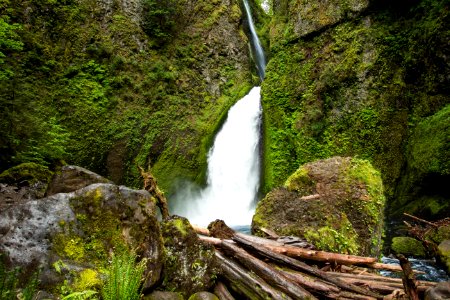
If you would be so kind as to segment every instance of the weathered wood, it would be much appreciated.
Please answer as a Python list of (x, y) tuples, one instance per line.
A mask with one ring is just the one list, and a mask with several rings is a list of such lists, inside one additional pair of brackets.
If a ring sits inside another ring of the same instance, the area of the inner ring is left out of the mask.
[(347, 284), (339, 279), (328, 275), (327, 273), (320, 270), (316, 268), (310, 266), (305, 263), (272, 251), (267, 247), (252, 243), (241, 236), (234, 235), (233, 240), (243, 245), (256, 251), (260, 254), (274, 261), (288, 266), (293, 269), (298, 270), (317, 277), (332, 283), (340, 288), (357, 293), (372, 297), (378, 298), (382, 298), (382, 296), (360, 287)]
[(314, 194), (312, 195), (304, 196), (299, 199), (303, 200), (313, 200), (318, 199), (322, 196), (319, 194)]
[(226, 279), (230, 282), (231, 287), (235, 289), (236, 292), (244, 294), (247, 297), (251, 299), (276, 299), (274, 300), (293, 299), (268, 285), (264, 280), (253, 274), (250, 271), (246, 270), (236, 263), (227, 258), (217, 250), (215, 254)]
[(214, 288), (214, 293), (219, 299), (220, 300), (235, 300), (235, 299), (228, 290), (226, 286), (221, 282), (219, 282), (221, 281), (217, 282)]
[(210, 233), (208, 229), (197, 226), (198, 225), (191, 224), (192, 227), (196, 233), (206, 236), (210, 236)]
[(332, 285), (314, 278), (308, 277), (302, 273), (289, 271), (290, 270), (279, 270), (281, 273), (292, 281), (297, 283), (312, 293), (317, 296), (322, 296), (331, 297), (336, 294), (342, 291), (334, 285)]
[(220, 246), (222, 242), (223, 241), (217, 238), (205, 236), (198, 236), (199, 240), (200, 240), (215, 246)]
[(273, 239), (275, 240), (279, 238), (280, 236), (273, 231), (269, 229), (262, 227), (258, 229), (260, 230), (260, 231), (264, 233), (269, 237), (267, 238)]
[(415, 277), (410, 264), (407, 258), (400, 254), (397, 257), (403, 270), (404, 274), (402, 278), (403, 282), (403, 285), (407, 294), (410, 298), (412, 300), (417, 300), (419, 299), (418, 292), (418, 285), (415, 279)]
[(403, 213), (403, 215), (404, 215), (415, 220), (426, 224), (434, 227), (438, 227), (438, 225), (434, 223), (428, 221), (417, 217), (409, 214), (407, 213)]
[(334, 263), (348, 265), (360, 264), (364, 265), (368, 265), (372, 264), (376, 262), (375, 258), (341, 254), (315, 250), (310, 250), (292, 246), (286, 245), (276, 245), (281, 243), (271, 241), (267, 243), (265, 239), (255, 239), (255, 237), (250, 237), (249, 235), (245, 235), (241, 233), (236, 233), (234, 237), (239, 237), (247, 240), (248, 241), (252, 241), (270, 249), (271, 251), (293, 257), (317, 261)]
[(316, 299), (313, 295), (297, 284), (291, 281), (280, 272), (264, 262), (256, 258), (249, 254), (244, 250), (238, 247), (234, 244), (227, 241), (222, 241), (221, 247), (224, 251), (229, 253), (243, 265), (254, 272), (264, 280), (279, 290), (295, 299)]
[(150, 165), (147, 172), (140, 166), (138, 166), (142, 179), (143, 177), (144, 183), (144, 189), (148, 191), (156, 200), (156, 203), (159, 208), (160, 209), (163, 220), (167, 220), (170, 216), (166, 197), (165, 197), (163, 192), (158, 187), (156, 179), (153, 176), (150, 170)]
[[(345, 278), (349, 278), (365, 280), (371, 280), (379, 282), (385, 282), (397, 284), (402, 285), (402, 279), (400, 278), (385, 277), (380, 275), (367, 273), (361, 274), (349, 273), (331, 272), (327, 272), (331, 276), (341, 277)], [(417, 281), (419, 287), (422, 286), (429, 288), (427, 287), (432, 287), (436, 286), (436, 282), (422, 281)]]

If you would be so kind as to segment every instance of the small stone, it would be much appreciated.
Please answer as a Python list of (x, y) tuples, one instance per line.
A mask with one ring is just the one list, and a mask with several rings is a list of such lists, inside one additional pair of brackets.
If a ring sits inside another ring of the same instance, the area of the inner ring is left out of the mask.
[(215, 295), (211, 293), (207, 292), (199, 292), (190, 296), (188, 300), (219, 300), (219, 298)]
[(450, 299), (450, 281), (446, 281), (448, 282), (442, 282), (438, 283), (435, 287), (427, 289), (425, 293), (425, 300), (439, 300)]
[(180, 293), (164, 291), (155, 291), (150, 294), (146, 296), (143, 297), (144, 300), (184, 300), (184, 298)]

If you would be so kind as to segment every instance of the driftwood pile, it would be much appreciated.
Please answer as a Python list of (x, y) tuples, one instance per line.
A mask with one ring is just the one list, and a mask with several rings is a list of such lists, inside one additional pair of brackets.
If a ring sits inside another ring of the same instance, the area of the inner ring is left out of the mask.
[[(433, 282), (415, 281), (413, 272), (406, 259), (402, 260), (402, 267), (377, 263), (375, 258), (339, 254), (302, 248), (297, 246), (288, 245), (282, 242), (257, 237), (235, 232), (227, 227), (223, 222), (219, 221), (217, 226), (213, 225), (210, 230), (194, 227), (201, 240), (215, 246), (217, 259), (222, 272), (223, 281), (216, 286), (215, 293), (222, 299), (230, 300), (235, 299), (229, 291), (240, 298), (257, 299), (423, 299), (425, 290), (437, 284)], [(403, 279), (389, 278), (378, 275), (372, 271), (379, 269), (386, 269), (392, 271), (404, 272)]]

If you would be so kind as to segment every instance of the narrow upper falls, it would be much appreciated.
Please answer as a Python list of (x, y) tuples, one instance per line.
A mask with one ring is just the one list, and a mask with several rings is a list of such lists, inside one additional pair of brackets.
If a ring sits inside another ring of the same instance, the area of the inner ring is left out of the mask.
[[(177, 193), (173, 213), (187, 217), (194, 224), (205, 226), (216, 219), (221, 219), (231, 226), (244, 226), (250, 224), (255, 207), (259, 188), (261, 171), (259, 151), (260, 145), (260, 132), (262, 115), (260, 87), (256, 86), (245, 97), (240, 100), (229, 110), (227, 118), (222, 128), (217, 135), (208, 156), (207, 185), (205, 189), (197, 191), (184, 187)], [(258, 74), (262, 81), (264, 77), (266, 63), (263, 49), (256, 33), (248, 2), (244, 0), (244, 5), (249, 25), (251, 46)]]
[(250, 41), (255, 62), (260, 79), (263, 80), (265, 75), (266, 61), (265, 57), (264, 52), (254, 26), (253, 20), (248, 0), (243, 0), (244, 5), (248, 22), (249, 29), (250, 33)]

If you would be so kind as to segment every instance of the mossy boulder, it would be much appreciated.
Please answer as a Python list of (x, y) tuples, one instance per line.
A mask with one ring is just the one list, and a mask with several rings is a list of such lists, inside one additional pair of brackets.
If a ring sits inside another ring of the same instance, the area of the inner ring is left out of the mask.
[(445, 240), (440, 243), (438, 247), (438, 253), (440, 262), (446, 267), (447, 273), (449, 273), (450, 275), (450, 238), (449, 240)]
[(376, 256), (380, 254), (383, 223), (383, 212), (385, 201), (382, 182), (379, 174), (368, 161), (347, 157), (335, 157), (306, 164), (289, 177), (284, 186), (273, 190), (262, 200), (258, 203), (252, 223), (252, 232), (258, 235), (261, 227), (270, 229), (281, 235), (292, 235), (306, 238), (310, 242), (314, 244), (320, 249), (343, 253)]
[(61, 168), (58, 172), (56, 172), (49, 184), (46, 194), (50, 196), (57, 193), (66, 193), (74, 191), (95, 183), (108, 183), (112, 184), (113, 182), (99, 175), (84, 168), (78, 166), (66, 165)]
[(40, 198), (44, 196), (53, 173), (47, 166), (42, 165), (35, 163), (23, 163), (13, 167), (4, 171), (0, 174), (0, 182), (15, 187), (15, 188), (22, 198)]
[(163, 281), (160, 288), (164, 290), (176, 291), (187, 297), (197, 292), (208, 290), (213, 284), (216, 277), (217, 270), (214, 261), (214, 248), (210, 245), (205, 244), (199, 240), (197, 235), (188, 220), (179, 216), (174, 216), (162, 224), (162, 231), (166, 253), (166, 260), (163, 271)]
[(65, 287), (64, 292), (98, 287), (102, 277), (101, 272), (107, 267), (111, 252), (117, 252), (135, 250), (140, 257), (148, 259), (144, 287), (150, 288), (159, 280), (164, 258), (163, 244), (154, 201), (147, 191), (131, 189), (111, 184), (94, 184), (70, 193), (59, 193), (45, 198), (18, 203), (0, 212), (0, 252), (6, 255), (9, 265), (22, 267), (30, 273), (34, 272), (37, 268), (41, 268), (40, 279), (41, 288), (52, 293), (61, 293), (61, 286)]
[(184, 300), (184, 298), (180, 293), (165, 291), (155, 291), (150, 294), (143, 297), (144, 300)]
[(422, 257), (426, 257), (426, 252), (425, 248), (420, 241), (410, 237), (395, 237), (392, 239), (392, 243), (391, 248), (394, 252), (398, 254), (402, 254), (406, 256)]
[(215, 295), (211, 293), (207, 292), (199, 292), (190, 296), (188, 300), (219, 300), (219, 298)]

